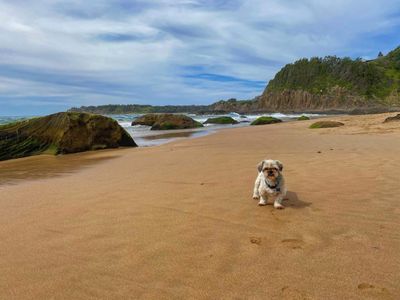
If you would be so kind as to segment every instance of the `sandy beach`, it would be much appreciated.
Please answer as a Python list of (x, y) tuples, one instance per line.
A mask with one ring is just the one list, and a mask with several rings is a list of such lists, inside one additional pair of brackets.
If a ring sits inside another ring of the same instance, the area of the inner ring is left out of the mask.
[[(307, 129), (313, 121), (290, 122), (272, 125), (221, 130), (214, 134), (193, 139), (185, 139), (154, 147), (103, 151), (58, 157), (38, 156), (0, 163), (0, 299), (400, 299), (400, 154), (400, 123), (381, 124), (385, 118), (394, 114), (333, 117), (328, 119), (342, 121), (346, 126), (329, 129)], [(284, 173), (289, 191), (284, 210), (274, 210), (272, 206), (259, 207), (251, 197), (258, 163), (265, 158), (280, 159), (284, 165)]]

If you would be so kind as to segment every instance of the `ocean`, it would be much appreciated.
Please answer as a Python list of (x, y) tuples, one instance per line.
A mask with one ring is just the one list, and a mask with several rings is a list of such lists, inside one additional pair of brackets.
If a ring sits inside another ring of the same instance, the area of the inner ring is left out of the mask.
[[(186, 114), (195, 120), (202, 123), (206, 121), (209, 117), (229, 116), (239, 122), (237, 125), (221, 125), (207, 124), (202, 128), (180, 130), (164, 131), (152, 131), (149, 126), (143, 126), (139, 125), (135, 126), (131, 126), (131, 122), (142, 114), (132, 114), (106, 115), (116, 120), (133, 138), (138, 145), (143, 147), (148, 146), (153, 146), (163, 144), (177, 139), (198, 137), (209, 134), (221, 129), (230, 128), (249, 126), (250, 122), (261, 116), (271, 116), (286, 121), (294, 120), (300, 116), (305, 115), (311, 118), (314, 118), (322, 116), (321, 114), (287, 114), (277, 113), (253, 115), (242, 115), (232, 112), (232, 113), (221, 115), (204, 115)], [(30, 118), (31, 116), (0, 116), (0, 125), (16, 121)]]

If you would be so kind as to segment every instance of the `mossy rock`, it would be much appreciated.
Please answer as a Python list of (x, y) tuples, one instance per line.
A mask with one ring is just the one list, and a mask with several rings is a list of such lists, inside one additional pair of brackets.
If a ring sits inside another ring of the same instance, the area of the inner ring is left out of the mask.
[(299, 121), (311, 120), (310, 119), (310, 118), (304, 115), (301, 116), (296, 119)]
[(227, 116), (223, 116), (221, 117), (209, 118), (203, 123), (206, 124), (237, 124), (240, 123), (231, 117)]
[(147, 114), (138, 118), (132, 122), (132, 126), (137, 125), (142, 125), (151, 126), (151, 130), (163, 130), (184, 129), (188, 129), (202, 127), (204, 126), (202, 124), (185, 115), (179, 114)]
[(250, 125), (262, 125), (278, 123), (282, 122), (282, 120), (272, 117), (263, 116), (258, 118), (252, 122), (251, 123)]
[(396, 122), (400, 121), (400, 114), (398, 114), (395, 116), (386, 118), (384, 122), (385, 123), (390, 122), (394, 122), (398, 121)]
[(116, 148), (121, 146), (130, 147), (136, 147), (137, 145), (129, 134), (114, 120), (104, 116), (82, 113), (63, 112), (50, 115), (7, 124), (0, 126), (0, 161), (10, 159), (23, 157), (45, 153), (52, 154), (63, 154), (102, 149), (109, 148)]
[(340, 122), (334, 121), (319, 121), (312, 124), (311, 124), (309, 128), (313, 129), (322, 128), (331, 128), (343, 126), (344, 124)]
[(139, 117), (133, 121), (131, 125), (133, 126), (138, 125), (153, 126), (160, 116), (160, 114), (146, 114), (144, 115)]

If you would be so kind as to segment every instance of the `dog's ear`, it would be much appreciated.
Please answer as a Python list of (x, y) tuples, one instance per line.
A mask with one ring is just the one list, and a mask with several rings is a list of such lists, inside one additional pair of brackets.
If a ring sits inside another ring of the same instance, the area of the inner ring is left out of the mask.
[(257, 166), (258, 171), (261, 172), (263, 170), (264, 160), (260, 162)]
[(279, 169), (279, 171), (283, 171), (283, 166), (282, 162), (281, 162), (278, 160), (276, 160), (276, 164), (278, 165)]

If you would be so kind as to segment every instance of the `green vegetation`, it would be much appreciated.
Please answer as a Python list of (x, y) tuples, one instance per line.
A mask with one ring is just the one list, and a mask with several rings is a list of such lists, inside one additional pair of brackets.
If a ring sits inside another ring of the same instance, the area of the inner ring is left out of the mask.
[(272, 117), (263, 116), (258, 118), (252, 122), (251, 123), (250, 125), (262, 125), (278, 123), (282, 122), (282, 120)]
[(231, 117), (227, 116), (224, 116), (222, 117), (209, 118), (203, 123), (206, 124), (235, 124), (240, 123)]
[(303, 115), (297, 118), (298, 121), (310, 120), (310, 118), (306, 116)]
[(309, 128), (313, 129), (324, 128), (330, 128), (343, 126), (344, 124), (340, 122), (334, 121), (319, 121), (312, 124), (311, 124)]
[(15, 122), (0, 126), (0, 160), (6, 160), (44, 153), (49, 154), (61, 154), (108, 148), (115, 148), (121, 146), (136, 146), (136, 144), (127, 132), (114, 120), (103, 116), (80, 113), (58, 113), (52, 115)]
[(360, 59), (340, 58), (333, 56), (328, 56), (324, 58), (314, 57), (310, 59), (301, 59), (292, 64), (288, 64), (277, 73), (274, 79), (270, 81), (266, 90), (269, 92), (288, 90), (303, 90), (315, 94), (322, 95), (327, 94), (337, 87), (343, 88), (351, 94), (362, 96), (366, 99), (372, 99), (383, 104), (390, 94), (398, 91), (400, 76), (400, 47), (385, 56), (381, 56), (374, 60), (364, 61)]

